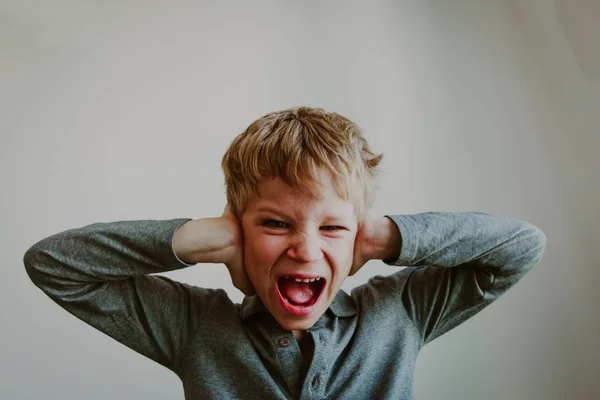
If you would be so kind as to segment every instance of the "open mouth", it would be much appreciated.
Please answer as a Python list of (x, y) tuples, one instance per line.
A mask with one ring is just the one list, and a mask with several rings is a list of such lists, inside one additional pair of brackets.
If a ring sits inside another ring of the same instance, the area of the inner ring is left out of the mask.
[(319, 298), (325, 286), (325, 279), (321, 277), (290, 276), (284, 276), (278, 279), (277, 286), (280, 294), (284, 301), (296, 307), (308, 307), (314, 305)]

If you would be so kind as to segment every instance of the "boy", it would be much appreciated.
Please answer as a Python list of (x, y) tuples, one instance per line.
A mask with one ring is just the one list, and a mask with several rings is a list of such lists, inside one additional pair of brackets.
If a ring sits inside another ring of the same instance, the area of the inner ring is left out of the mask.
[[(542, 231), (528, 222), (482, 212), (462, 213), (433, 212), (409, 215), (375, 216), (369, 210), (373, 202), (375, 172), (382, 156), (373, 154), (358, 127), (348, 118), (322, 110), (303, 107), (268, 114), (253, 123), (233, 141), (223, 158), (228, 205), (220, 218), (126, 221), (95, 224), (62, 232), (40, 241), (27, 251), (23, 260), (31, 280), (62, 308), (127, 346), (175, 372), (182, 380), (186, 399), (413, 399), (413, 369), (421, 347), (476, 314), (504, 293), (541, 260), (547, 239)], [(224, 263), (235, 286), (247, 295), (241, 304), (234, 304), (223, 290), (196, 287), (151, 274), (189, 267), (201, 263)], [(376, 276), (347, 294), (340, 288), (347, 276), (356, 273), (369, 259), (380, 259), (389, 265), (410, 266), (388, 276)]]

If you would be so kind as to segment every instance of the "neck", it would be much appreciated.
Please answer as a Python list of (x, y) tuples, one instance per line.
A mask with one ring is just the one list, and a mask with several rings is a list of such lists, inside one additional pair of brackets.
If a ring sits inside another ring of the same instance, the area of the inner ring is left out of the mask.
[(292, 332), (298, 343), (300, 343), (302, 339), (305, 335), (306, 331), (300, 330), (293, 330)]

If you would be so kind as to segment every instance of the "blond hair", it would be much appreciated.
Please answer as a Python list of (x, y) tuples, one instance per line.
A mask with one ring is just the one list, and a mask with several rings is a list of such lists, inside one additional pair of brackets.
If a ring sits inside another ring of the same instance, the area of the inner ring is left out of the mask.
[(247, 129), (233, 140), (222, 159), (228, 201), (235, 215), (239, 218), (243, 215), (250, 201), (258, 196), (258, 187), (264, 178), (279, 177), (290, 186), (304, 190), (317, 198), (327, 182), (324, 178), (328, 175), (336, 193), (340, 198), (353, 204), (359, 223), (363, 218), (365, 213), (372, 205), (374, 201), (376, 170), (384, 154), (375, 155), (371, 150), (360, 128), (348, 118), (332, 112), (327, 112), (320, 108), (298, 107), (270, 113), (253, 122)]

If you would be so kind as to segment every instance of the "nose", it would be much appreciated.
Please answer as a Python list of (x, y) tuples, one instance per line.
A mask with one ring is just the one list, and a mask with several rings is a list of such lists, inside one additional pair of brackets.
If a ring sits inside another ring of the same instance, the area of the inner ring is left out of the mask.
[(294, 238), (287, 251), (287, 255), (296, 261), (302, 263), (311, 263), (320, 260), (323, 256), (323, 254), (320, 245), (320, 238), (318, 235), (309, 233), (300, 233)]

